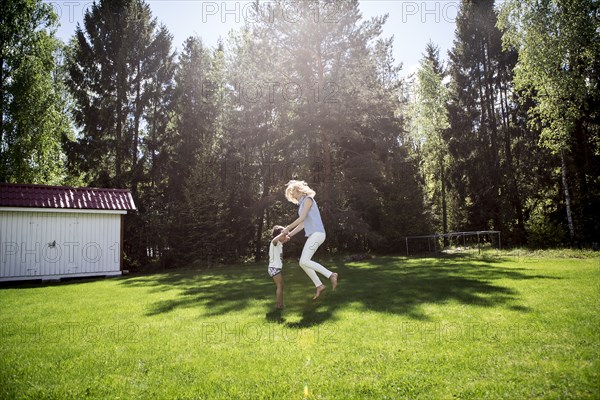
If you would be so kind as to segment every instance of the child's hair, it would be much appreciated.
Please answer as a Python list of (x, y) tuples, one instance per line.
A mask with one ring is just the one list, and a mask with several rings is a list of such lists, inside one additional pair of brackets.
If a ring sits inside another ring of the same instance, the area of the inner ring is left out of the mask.
[(301, 193), (306, 196), (312, 197), (316, 195), (316, 192), (309, 187), (305, 181), (294, 180), (290, 180), (287, 184), (285, 192), (286, 199), (294, 204), (298, 204), (298, 200), (292, 196), (295, 190), (299, 191)]
[(275, 225), (272, 229), (272, 239), (274, 239), (276, 237), (283, 231), (284, 227), (279, 225)]

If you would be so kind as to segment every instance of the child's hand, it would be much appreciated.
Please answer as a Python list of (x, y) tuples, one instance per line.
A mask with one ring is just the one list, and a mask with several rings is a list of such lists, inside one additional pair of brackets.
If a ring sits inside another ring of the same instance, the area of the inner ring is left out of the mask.
[(286, 243), (292, 238), (288, 235), (284, 235), (283, 237), (282, 235), (280, 239), (279, 239), (282, 244)]

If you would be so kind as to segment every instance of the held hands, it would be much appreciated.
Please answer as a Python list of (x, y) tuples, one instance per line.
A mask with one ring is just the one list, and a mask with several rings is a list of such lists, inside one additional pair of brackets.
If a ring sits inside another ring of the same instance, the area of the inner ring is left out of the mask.
[(284, 244), (291, 240), (291, 236), (288, 234), (283, 234), (283, 232), (280, 236), (280, 240), (279, 238), (280, 243)]
[(288, 242), (291, 238), (289, 230), (285, 227), (278, 236), (277, 239), (279, 242), (283, 244)]

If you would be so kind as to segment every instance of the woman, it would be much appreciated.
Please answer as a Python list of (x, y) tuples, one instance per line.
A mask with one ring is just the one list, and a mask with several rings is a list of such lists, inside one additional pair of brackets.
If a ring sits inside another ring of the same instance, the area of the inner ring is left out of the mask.
[(286, 198), (291, 202), (299, 206), (299, 218), (283, 229), (282, 235), (288, 234), (292, 237), (300, 231), (304, 229), (307, 240), (304, 246), (299, 262), (300, 266), (313, 282), (316, 288), (316, 293), (313, 300), (318, 298), (326, 288), (319, 278), (317, 272), (331, 280), (334, 291), (337, 286), (338, 274), (330, 271), (318, 263), (311, 259), (318, 248), (324, 241), (326, 237), (325, 231), (317, 205), (314, 199), (316, 192), (309, 187), (305, 181), (292, 180), (288, 182), (285, 193)]

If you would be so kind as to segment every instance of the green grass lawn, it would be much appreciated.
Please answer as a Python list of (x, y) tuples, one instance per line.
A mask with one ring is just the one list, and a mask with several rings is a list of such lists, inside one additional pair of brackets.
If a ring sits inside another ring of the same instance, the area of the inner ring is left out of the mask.
[(597, 255), (513, 254), (491, 257), (462, 257), (426, 258), (382, 257), (356, 263), (319, 259), (341, 275), (337, 292), (328, 291), (318, 302), (310, 301), (314, 290), (308, 278), (292, 259), (284, 263), (286, 309), (279, 315), (274, 309), (274, 287), (263, 264), (242, 265), (204, 271), (180, 270), (167, 273), (102, 280), (13, 286), (0, 289), (0, 394), (1, 398), (60, 399), (104, 398), (117, 399), (489, 399), (600, 399), (600, 261)]

